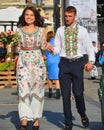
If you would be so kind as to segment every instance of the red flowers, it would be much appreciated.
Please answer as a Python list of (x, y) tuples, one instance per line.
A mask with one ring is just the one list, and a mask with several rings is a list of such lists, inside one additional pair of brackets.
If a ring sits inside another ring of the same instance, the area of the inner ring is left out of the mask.
[(1, 32), (0, 35), (0, 41), (4, 43), (2, 44), (8, 44), (13, 43), (11, 44), (17, 45), (18, 43), (18, 34), (15, 33), (11, 30), (6, 31), (8, 32)]

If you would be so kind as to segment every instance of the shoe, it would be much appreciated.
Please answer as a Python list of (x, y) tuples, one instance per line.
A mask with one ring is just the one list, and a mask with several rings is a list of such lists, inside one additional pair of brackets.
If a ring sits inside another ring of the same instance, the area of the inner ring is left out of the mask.
[(66, 126), (65, 125), (64, 130), (72, 130), (72, 127)]
[(39, 130), (39, 126), (33, 126), (33, 130)]
[(56, 99), (60, 99), (60, 89), (56, 89)]
[(91, 80), (95, 80), (97, 78), (95, 77), (91, 77)]
[(20, 128), (20, 130), (27, 130), (27, 126), (23, 125), (21, 125)]
[(48, 97), (51, 98), (52, 98), (52, 88), (49, 88), (49, 92)]
[(88, 127), (89, 125), (89, 120), (87, 116), (85, 115), (86, 116), (82, 116), (81, 119), (82, 123), (84, 127)]

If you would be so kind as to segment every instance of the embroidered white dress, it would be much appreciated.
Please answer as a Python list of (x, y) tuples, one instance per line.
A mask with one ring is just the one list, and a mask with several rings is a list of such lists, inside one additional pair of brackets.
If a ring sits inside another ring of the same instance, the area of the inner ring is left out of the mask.
[[(34, 48), (35, 45), (36, 47), (37, 45), (38, 49), (32, 50), (24, 50), (20, 49), (19, 54), (17, 65), (16, 74), (17, 78), (17, 82), (19, 94), (19, 104), (18, 108), (19, 110), (19, 114), (20, 120), (25, 119), (30, 120), (34, 120), (39, 118), (42, 117), (43, 108), (44, 100), (44, 89), (45, 89), (44, 85), (46, 77), (46, 70), (42, 54), (41, 49), (41, 42), (40, 44), (41, 38), (41, 32), (42, 28), (38, 28), (37, 31), (31, 34), (28, 34), (21, 29), (23, 28), (21, 28), (17, 30), (17, 31), (19, 35), (20, 43), (20, 48), (24, 47), (25, 48)], [(39, 47), (40, 45), (40, 49)]]

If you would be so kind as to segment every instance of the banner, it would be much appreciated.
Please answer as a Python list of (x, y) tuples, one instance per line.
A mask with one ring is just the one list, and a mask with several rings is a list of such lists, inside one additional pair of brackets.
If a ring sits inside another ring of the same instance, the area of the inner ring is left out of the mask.
[(77, 19), (77, 21), (78, 23), (86, 28), (87, 28), (88, 31), (90, 35), (92, 41), (96, 41), (94, 42), (98, 43), (98, 38), (97, 31), (98, 33), (97, 28), (97, 5), (96, 0), (70, 0), (69, 5), (75, 6), (77, 10), (77, 16), (78, 14)]

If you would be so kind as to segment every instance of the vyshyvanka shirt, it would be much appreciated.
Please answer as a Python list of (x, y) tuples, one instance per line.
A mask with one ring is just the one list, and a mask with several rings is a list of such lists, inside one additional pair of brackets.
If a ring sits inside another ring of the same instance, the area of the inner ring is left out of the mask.
[[(76, 29), (74, 30), (78, 31), (76, 35), (75, 33), (73, 38), (73, 36), (72, 34), (71, 37), (69, 33), (69, 38), (68, 40), (72, 40), (72, 39), (75, 38), (75, 44), (73, 40), (73, 42), (72, 44), (72, 41), (70, 43), (70, 41), (66, 43), (67, 39), (65, 38), (68, 38), (68, 34), (66, 34), (71, 32), (69, 31), (70, 32), (66, 32), (66, 27), (64, 26), (60, 27), (57, 29), (55, 38), (54, 51), (55, 54), (59, 53), (60, 55), (60, 57), (70, 58), (68, 59), (83, 57), (84, 52), (86, 51), (86, 53), (87, 53), (89, 57), (89, 61), (93, 61), (94, 63), (95, 59), (95, 56), (93, 47), (92, 42), (86, 29), (86, 28), (83, 27), (79, 25), (75, 24), (71, 29), (73, 28), (73, 31), (75, 27)], [(69, 53), (68, 57), (67, 54), (68, 48), (66, 52), (66, 45), (67, 45), (70, 44), (72, 45), (69, 45)], [(69, 29), (70, 31), (70, 28)]]

